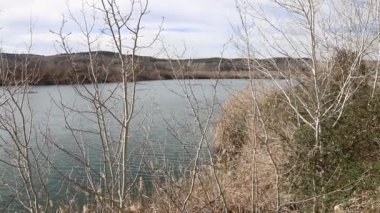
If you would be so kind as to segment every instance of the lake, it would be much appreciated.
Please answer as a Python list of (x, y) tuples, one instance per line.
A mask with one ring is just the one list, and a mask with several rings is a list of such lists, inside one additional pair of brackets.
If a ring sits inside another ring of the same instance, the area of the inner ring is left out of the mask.
[[(138, 82), (136, 88), (136, 110), (131, 124), (128, 152), (131, 175), (141, 177), (149, 183), (150, 173), (141, 168), (142, 161), (170, 165), (176, 170), (180, 166), (187, 166), (189, 159), (193, 158), (199, 141), (201, 137), (199, 124), (205, 125), (211, 112), (209, 122), (211, 127), (206, 130), (208, 144), (212, 141), (212, 128), (220, 114), (222, 105), (231, 95), (244, 88), (249, 82), (245, 80), (167, 80), (163, 81), (154, 81)], [(84, 177), (83, 167), (74, 157), (85, 153), (85, 157), (95, 170), (102, 167), (102, 146), (97, 132), (98, 126), (94, 114), (95, 106), (80, 94), (92, 95), (95, 90), (93, 85), (78, 86), (60, 85), (58, 86), (42, 86), (30, 87), (27, 101), (23, 110), (26, 120), (25, 124), (18, 124), (18, 128), (26, 127), (30, 140), (30, 146), (42, 150), (41, 156), (49, 156), (49, 161), (54, 164), (54, 168), (46, 164), (46, 174), (49, 178), (47, 182), (48, 190), (51, 194), (51, 199), (57, 201), (63, 198), (64, 187), (62, 179), (62, 174), (75, 178), (79, 180)], [(10, 204), (7, 210), (18, 208), (18, 204), (13, 204), (15, 199), (13, 187), (21, 192), (19, 181), (21, 181), (19, 170), (7, 164), (10, 157), (15, 157), (9, 150), (15, 146), (11, 146), (9, 133), (2, 129), (0, 133), (2, 139), (0, 152), (2, 157), (0, 164), (2, 184), (0, 186), (0, 207)], [(121, 126), (117, 122), (117, 118), (121, 117), (121, 90), (118, 84), (99, 84), (100, 96), (108, 97), (106, 103), (111, 112), (106, 114), (106, 126), (110, 129), (108, 137), (117, 142)], [(254, 84), (261, 88), (267, 88), (273, 85), (273, 80), (254, 80)], [(4, 114), (0, 119), (6, 119), (12, 112), (13, 106), (1, 105), (0, 110)], [(209, 158), (206, 151), (202, 150), (200, 160)], [(14, 95), (18, 98), (17, 102), (23, 101), (24, 94)], [(21, 115), (17, 115), (11, 119), (18, 121), (21, 119)], [(3, 95), (1, 100), (5, 100), (9, 95)], [(69, 151), (72, 155), (65, 152)]]

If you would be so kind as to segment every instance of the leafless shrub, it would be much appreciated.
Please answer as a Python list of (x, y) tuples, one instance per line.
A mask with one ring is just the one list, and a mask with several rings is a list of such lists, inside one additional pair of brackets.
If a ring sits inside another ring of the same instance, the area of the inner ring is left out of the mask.
[[(0, 53), (0, 73), (2, 84), (0, 91), (0, 131), (1, 135), (0, 148), (1, 157), (0, 160), (0, 171), (2, 175), (0, 185), (2, 188), (2, 196), (6, 197), (2, 204), (2, 211), (6, 211), (15, 207), (31, 212), (36, 212), (47, 211), (51, 209), (50, 192), (48, 187), (51, 168), (48, 162), (53, 157), (52, 150), (43, 135), (49, 135), (48, 124), (44, 124), (37, 121), (34, 116), (31, 100), (31, 96), (33, 92), (33, 85), (39, 80), (38, 69), (38, 64), (30, 53), (32, 46), (32, 42), (27, 47), (27, 53), (23, 55), (4, 54)], [(51, 155), (47, 155), (43, 153), (51, 153)]]

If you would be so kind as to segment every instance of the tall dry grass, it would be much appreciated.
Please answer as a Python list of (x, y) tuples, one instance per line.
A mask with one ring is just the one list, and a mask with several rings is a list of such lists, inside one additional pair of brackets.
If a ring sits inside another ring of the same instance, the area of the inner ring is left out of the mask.
[(288, 186), (283, 175), (292, 149), (289, 143), (292, 135), (296, 129), (294, 125), (287, 120), (289, 111), (285, 111), (281, 108), (283, 101), (280, 96), (274, 90), (270, 89), (259, 93), (251, 88), (247, 88), (234, 96), (224, 107), (222, 116), (215, 130), (216, 155), (220, 166), (224, 172), (223, 184), (231, 206), (240, 211), (275, 211), (279, 210), (284, 211), (293, 208), (288, 204), (292, 196), (284, 189)]

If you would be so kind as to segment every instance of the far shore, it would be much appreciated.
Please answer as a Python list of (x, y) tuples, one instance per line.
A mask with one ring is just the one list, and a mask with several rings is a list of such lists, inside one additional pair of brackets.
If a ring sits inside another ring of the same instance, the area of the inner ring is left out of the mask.
[[(150, 81), (175, 80), (180, 80), (191, 79), (198, 80), (202, 80), (225, 79), (273, 79), (263, 75), (254, 75), (250, 76), (249, 72), (245, 71), (240, 72), (222, 73), (215, 73), (195, 72), (187, 73), (184, 75), (173, 75), (175, 74), (170, 75), (160, 76), (157, 78), (137, 78), (134, 82)], [(39, 86), (64, 85), (79, 85), (83, 84), (104, 83), (120, 83), (123, 81), (114, 79), (110, 80), (104, 79), (96, 81), (89, 79), (76, 80), (74, 79), (56, 79), (52, 81), (34, 80), (27, 83), (28, 85)], [(23, 85), (22, 81), (12, 81), (8, 82), (0, 82), (0, 86), (8, 86)], [(274, 79), (283, 79), (283, 76), (275, 76)], [(134, 81), (130, 81), (128, 82), (132, 82)]]
[[(91, 53), (91, 61), (88, 53), (59, 54), (50, 56), (0, 53), (1, 59), (4, 65), (4, 70), (0, 78), (0, 85), (18, 85), (22, 83), (32, 85), (63, 85), (78, 84), (101, 83), (114, 83), (122, 81), (122, 75), (120, 69), (121, 65), (119, 61), (115, 56), (116, 53), (100, 51)], [(132, 81), (166, 80), (175, 79), (267, 79), (268, 77), (258, 71), (248, 71), (246, 60), (241, 58), (228, 59), (226, 58), (212, 58), (190, 59), (170, 60), (144, 56), (135, 56), (135, 73), (133, 79), (130, 74), (127, 80)], [(300, 61), (305, 59), (279, 58), (272, 58), (268, 59), (258, 59), (266, 70), (273, 70), (284, 69), (291, 64), (299, 64)], [(273, 71), (272, 74), (276, 78), (281, 78), (278, 72)], [(125, 59), (130, 60), (131, 56), (126, 54)], [(90, 63), (94, 67), (89, 67)]]

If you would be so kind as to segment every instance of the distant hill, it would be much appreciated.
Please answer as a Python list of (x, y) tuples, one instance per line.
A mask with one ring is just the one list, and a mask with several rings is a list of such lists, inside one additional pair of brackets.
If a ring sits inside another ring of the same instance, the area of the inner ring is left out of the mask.
[[(121, 81), (120, 63), (116, 53), (110, 52), (100, 51), (91, 53), (94, 64), (94, 70), (89, 69), (90, 57), (89, 53), (58, 54), (50, 56), (0, 53), (1, 64), (0, 62), (1, 72), (0, 81), (1, 85), (16, 83), (26, 79), (33, 84), (39, 85), (62, 84), (84, 83), (99, 82), (117, 82)], [(144, 80), (155, 80), (179, 78), (212, 79), (210, 78), (248, 78), (249, 75), (245, 60), (240, 58), (233, 59), (219, 58), (186, 59), (178, 60), (172, 60), (143, 56), (135, 56), (136, 65), (138, 72), (134, 79), (137, 81)], [(273, 58), (271, 59), (262, 59), (258, 61), (260, 65), (260, 69), (277, 70), (286, 69), (291, 64), (299, 66), (301, 59), (281, 58)], [(264, 75), (258, 72), (254, 72), (253, 78), (265, 78)], [(124, 56), (127, 62), (132, 57), (128, 55)], [(133, 80), (130, 75), (128, 80)]]

